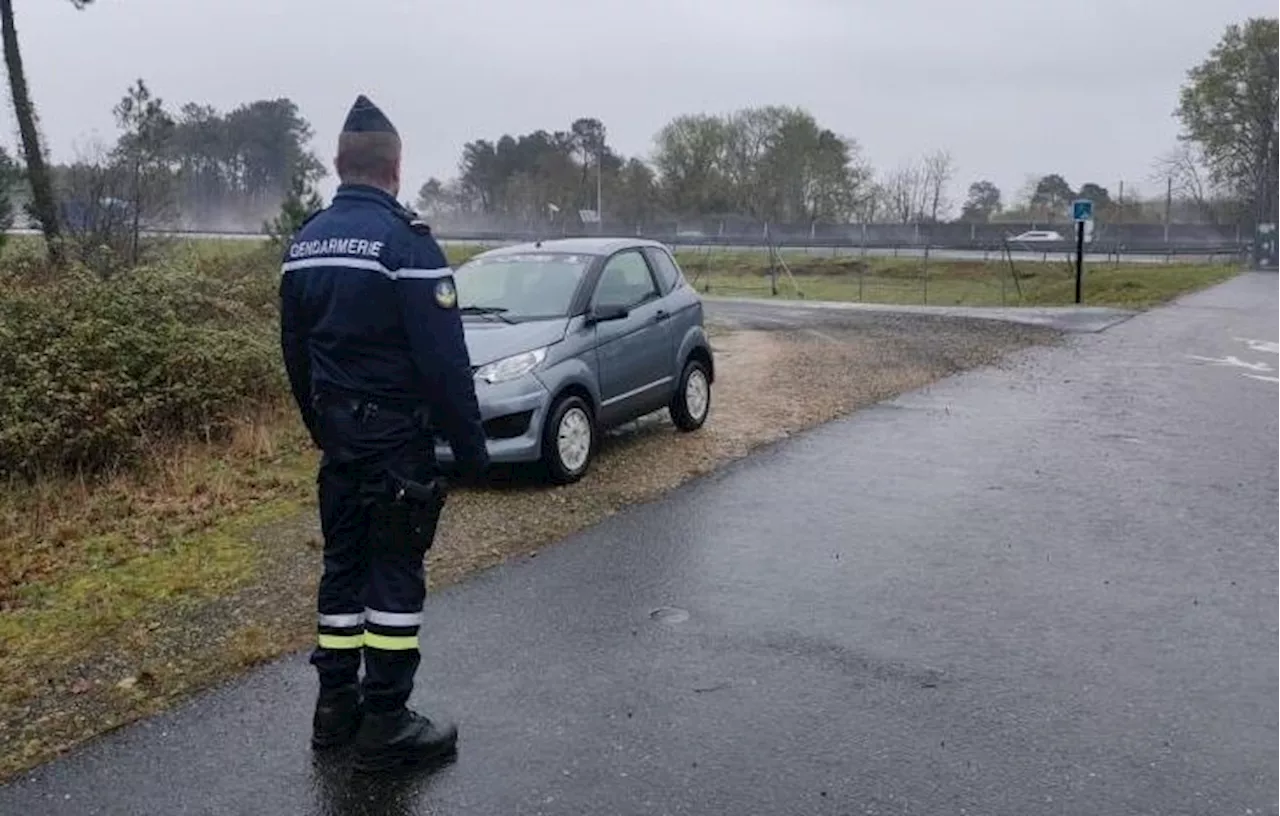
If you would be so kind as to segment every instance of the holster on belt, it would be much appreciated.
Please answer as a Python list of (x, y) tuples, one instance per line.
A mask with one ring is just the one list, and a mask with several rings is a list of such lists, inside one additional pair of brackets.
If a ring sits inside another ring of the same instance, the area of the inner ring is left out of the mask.
[(372, 516), (374, 532), (383, 545), (397, 549), (404, 548), (412, 552), (424, 553), (432, 548), (436, 528), (446, 499), (447, 489), (442, 479), (435, 477), (424, 483), (389, 471), (382, 478), (365, 480), (359, 487), (359, 491)]
[(373, 479), (363, 482), (359, 489), (361, 494), (367, 501), (391, 504), (430, 505), (443, 503), (447, 490), (443, 479), (437, 476), (424, 483), (389, 471), (380, 479)]

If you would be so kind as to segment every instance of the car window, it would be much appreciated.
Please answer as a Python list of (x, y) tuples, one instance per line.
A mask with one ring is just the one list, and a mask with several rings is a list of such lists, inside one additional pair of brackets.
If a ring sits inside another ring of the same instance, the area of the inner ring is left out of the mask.
[(663, 283), (665, 291), (671, 291), (680, 283), (682, 276), (679, 268), (669, 254), (665, 250), (657, 248), (649, 248), (649, 255), (654, 264), (655, 269)]
[(641, 253), (637, 250), (627, 250), (612, 257), (605, 266), (597, 288), (596, 305), (618, 306), (630, 308), (659, 294), (650, 270)]
[(575, 293), (591, 262), (590, 256), (546, 252), (512, 255), (482, 256), (472, 259), (458, 268), (455, 277), (459, 307), (500, 308), (509, 319), (533, 319), (564, 316), (570, 307)]

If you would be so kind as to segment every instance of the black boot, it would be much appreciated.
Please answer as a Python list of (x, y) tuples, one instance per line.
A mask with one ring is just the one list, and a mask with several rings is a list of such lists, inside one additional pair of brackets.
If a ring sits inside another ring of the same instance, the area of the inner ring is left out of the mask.
[(313, 719), (312, 746), (316, 749), (325, 749), (344, 744), (351, 740), (361, 725), (362, 717), (360, 694), (357, 686), (352, 685), (331, 689), (322, 689), (318, 698)]
[(457, 727), (451, 723), (436, 723), (406, 708), (391, 712), (367, 712), (355, 739), (356, 757), (354, 761), (354, 769), (362, 771), (382, 771), (422, 765), (433, 761), (451, 758), (456, 753)]

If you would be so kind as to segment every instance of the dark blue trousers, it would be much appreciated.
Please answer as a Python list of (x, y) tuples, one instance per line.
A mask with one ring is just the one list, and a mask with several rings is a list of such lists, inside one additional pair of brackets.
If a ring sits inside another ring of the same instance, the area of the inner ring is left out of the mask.
[(362, 682), (366, 707), (372, 711), (392, 711), (404, 706), (413, 688), (414, 675), (420, 663), (419, 636), (425, 592), (425, 557), (434, 537), (444, 499), (430, 501), (396, 498), (395, 479), (400, 476), (427, 485), (437, 474), (428, 436), (418, 443), (401, 448), (395, 455), (339, 462), (327, 456), (318, 473), (318, 494), (324, 545), (324, 569), (318, 592), (318, 642), (310, 660), (317, 669), (322, 689), (329, 690), (357, 684), (362, 658), (366, 672)]

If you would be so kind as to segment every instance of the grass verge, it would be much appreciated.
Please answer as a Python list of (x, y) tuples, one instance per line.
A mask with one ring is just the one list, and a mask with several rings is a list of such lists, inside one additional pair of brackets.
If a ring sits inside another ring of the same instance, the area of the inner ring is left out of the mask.
[[(687, 278), (703, 293), (741, 297), (769, 297), (891, 304), (994, 307), (1005, 306), (1058, 306), (1075, 304), (1075, 268), (1065, 263), (1015, 262), (1012, 267), (1006, 263), (962, 260), (932, 260), (926, 265), (922, 259), (802, 257), (788, 260), (791, 276), (778, 269), (775, 296), (765, 256), (689, 255), (679, 254)], [(1084, 305), (1140, 309), (1152, 307), (1233, 277), (1241, 270), (1230, 264), (1114, 264), (1085, 266), (1082, 289)]]
[[(961, 260), (881, 257), (825, 256), (784, 250), (782, 255), (795, 281), (779, 268), (776, 297), (887, 304), (962, 306), (1061, 306), (1074, 304), (1075, 273), (1073, 264), (1062, 260), (1038, 261)], [(1240, 266), (1230, 263), (1113, 263), (1101, 264), (1085, 264), (1083, 291), (1084, 305), (1145, 309), (1226, 280), (1239, 273)], [(766, 252), (723, 252), (714, 250), (677, 250), (675, 254), (688, 279), (703, 293), (741, 297), (774, 297)], [(186, 241), (185, 250), (195, 256), (250, 252), (256, 242), (203, 240)], [(490, 247), (442, 242), (450, 263), (455, 267)]]

